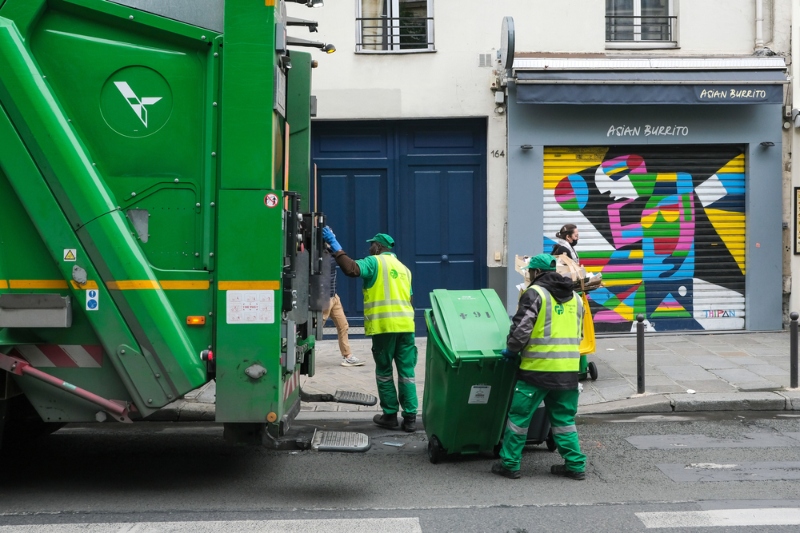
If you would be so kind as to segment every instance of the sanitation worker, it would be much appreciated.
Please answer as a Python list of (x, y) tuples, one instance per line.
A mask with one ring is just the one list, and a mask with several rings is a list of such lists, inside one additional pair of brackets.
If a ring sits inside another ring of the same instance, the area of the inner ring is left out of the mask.
[(572, 290), (572, 280), (555, 272), (556, 260), (551, 254), (541, 254), (531, 258), (528, 265), (532, 282), (520, 298), (517, 311), (513, 318), (503, 355), (508, 361), (520, 362), (499, 461), (492, 466), (491, 472), (512, 479), (520, 479), (520, 460), (533, 414), (544, 399), (554, 438), (558, 450), (566, 463), (551, 466), (551, 473), (576, 480), (584, 480), (586, 456), (581, 452), (575, 422), (578, 404), (579, 354), (583, 314), (583, 302)]
[[(415, 367), (417, 359), (414, 331), (414, 310), (411, 300), (411, 273), (391, 251), (396, 243), (388, 234), (379, 233), (367, 241), (370, 245), (368, 258), (354, 260), (347, 256), (330, 228), (326, 226), (323, 230), (323, 238), (330, 247), (334, 257), (345, 276), (360, 277), (363, 281), (365, 335), (372, 337), (372, 352), (376, 367), (376, 379), (382, 414), (377, 414), (373, 419), (374, 423), (383, 428), (399, 428), (397, 414), (402, 406), (402, 429), (408, 432), (416, 431), (417, 395), (415, 380)], [(397, 367), (398, 385), (395, 390), (392, 362)]]

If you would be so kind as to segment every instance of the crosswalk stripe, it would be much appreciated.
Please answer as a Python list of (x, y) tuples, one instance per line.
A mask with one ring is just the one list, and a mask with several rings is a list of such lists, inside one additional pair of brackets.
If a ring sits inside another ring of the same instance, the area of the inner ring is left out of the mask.
[(422, 533), (418, 518), (378, 518), (376, 519), (346, 519), (239, 521), (175, 522), (104, 523), (54, 524), (0, 526), (0, 533), (158, 533), (217, 533), (229, 531), (239, 533), (418, 533)]
[(777, 526), (800, 525), (800, 508), (757, 508), (753, 509), (726, 509), (703, 511), (671, 512), (650, 512), (634, 513), (642, 522), (646, 528), (684, 528), (713, 527), (764, 526), (768, 525)]

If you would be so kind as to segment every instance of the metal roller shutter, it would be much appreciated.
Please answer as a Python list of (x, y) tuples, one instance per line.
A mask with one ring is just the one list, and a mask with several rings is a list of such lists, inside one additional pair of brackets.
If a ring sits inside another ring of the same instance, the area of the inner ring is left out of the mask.
[(636, 315), (643, 313), (652, 331), (744, 329), (745, 297), (745, 165), (743, 148), (737, 146), (674, 146), (547, 147), (544, 151), (544, 216), (545, 252), (552, 251), (555, 233), (566, 223), (577, 224), (581, 237), (576, 250), (588, 272), (602, 272), (604, 287), (589, 293), (596, 331), (631, 331)]

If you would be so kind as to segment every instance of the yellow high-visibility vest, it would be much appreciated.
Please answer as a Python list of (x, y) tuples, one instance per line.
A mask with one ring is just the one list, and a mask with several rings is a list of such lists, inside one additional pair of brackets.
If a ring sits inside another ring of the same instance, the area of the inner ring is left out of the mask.
[(370, 288), (363, 289), (364, 303), (365, 335), (373, 335), (385, 333), (401, 333), (414, 332), (414, 310), (411, 304), (411, 273), (394, 255), (388, 254), (375, 255), (378, 265), (376, 281)]
[(533, 284), (528, 290), (535, 290), (541, 297), (542, 305), (531, 333), (531, 338), (522, 354), (520, 369), (528, 371), (545, 372), (579, 372), (580, 356), (579, 347), (581, 339), (583, 308), (582, 300), (574, 293), (572, 299), (564, 303), (559, 303), (546, 289)]

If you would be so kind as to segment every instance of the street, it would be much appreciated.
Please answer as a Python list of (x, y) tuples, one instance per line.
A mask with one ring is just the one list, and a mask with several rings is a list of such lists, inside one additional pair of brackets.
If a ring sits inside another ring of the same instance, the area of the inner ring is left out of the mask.
[(375, 428), (366, 417), (296, 423), (293, 432), (312, 432), (315, 427), (358, 430), (370, 435), (373, 446), (367, 454), (328, 454), (278, 451), (228, 445), (222, 438), (222, 426), (206, 423), (69, 426), (23, 450), (4, 450), (0, 486), (0, 532), (91, 531), (217, 531), (424, 532), (643, 531), (648, 528), (685, 531), (715, 526), (712, 531), (738, 530), (735, 526), (750, 525), (748, 531), (796, 531), (800, 520), (800, 417), (792, 412), (748, 412), (656, 415), (597, 415), (579, 417), (580, 442), (589, 459), (586, 482), (552, 477), (548, 468), (561, 459), (543, 446), (529, 447), (523, 457), (522, 480), (510, 480), (489, 474), (492, 455), (451, 458), (435, 466), (427, 460), (425, 431), (412, 434)]

